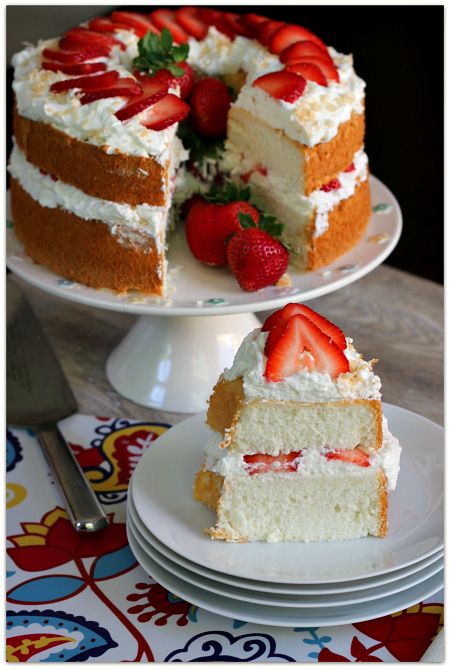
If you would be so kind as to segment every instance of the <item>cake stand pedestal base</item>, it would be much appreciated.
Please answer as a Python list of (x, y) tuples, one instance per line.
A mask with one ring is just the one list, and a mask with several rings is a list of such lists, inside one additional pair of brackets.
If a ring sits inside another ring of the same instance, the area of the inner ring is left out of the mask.
[(260, 327), (260, 323), (254, 314), (244, 313), (235, 315), (211, 316), (142, 316), (109, 357), (106, 369), (107, 377), (112, 386), (123, 396), (143, 406), (181, 413), (193, 413), (204, 411), (211, 391), (224, 367), (231, 366), (236, 352), (243, 339), (252, 329)]

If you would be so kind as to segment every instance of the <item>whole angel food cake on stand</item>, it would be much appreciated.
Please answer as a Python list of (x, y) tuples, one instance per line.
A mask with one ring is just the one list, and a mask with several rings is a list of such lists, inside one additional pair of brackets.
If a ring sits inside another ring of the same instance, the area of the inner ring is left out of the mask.
[(194, 497), (217, 513), (215, 525), (206, 529), (212, 538), (238, 542), (331, 541), (372, 536), (385, 537), (388, 527), (388, 491), (396, 488), (401, 448), (397, 440), (389, 431), (386, 419), (382, 415), (380, 380), (373, 370), (374, 360), (366, 361), (356, 350), (352, 341), (335, 325), (305, 305), (291, 303), (270, 316), (260, 329), (256, 329), (245, 338), (236, 354), (232, 367), (224, 370), (210, 398), (207, 419), (211, 434), (205, 450), (205, 459), (195, 480)]
[[(176, 212), (190, 224), (187, 232), (189, 248), (201, 262), (229, 266), (243, 288), (251, 291), (278, 281), (289, 263), (301, 270), (313, 270), (330, 262), (356, 244), (371, 216), (367, 158), (364, 152), (364, 83), (355, 73), (351, 56), (341, 55), (306, 28), (254, 14), (239, 15), (199, 6), (139, 13), (124, 11), (93, 19), (68, 31), (65, 35), (30, 45), (14, 56), (14, 147), (10, 160), (12, 208), (15, 232), (31, 258), (68, 278), (92, 286), (121, 292), (134, 289), (161, 296), (166, 290), (167, 233)], [(245, 197), (239, 189), (226, 199), (209, 198), (211, 186), (223, 185), (224, 181), (249, 188)], [(274, 253), (277, 257), (276, 267), (265, 269)], [(262, 269), (257, 282), (247, 279)], [(266, 218), (277, 219), (276, 227), (267, 224)], [(200, 227), (204, 218), (210, 221), (208, 229)], [(235, 236), (232, 252), (226, 247)], [(244, 256), (245, 243), (251, 257)]]

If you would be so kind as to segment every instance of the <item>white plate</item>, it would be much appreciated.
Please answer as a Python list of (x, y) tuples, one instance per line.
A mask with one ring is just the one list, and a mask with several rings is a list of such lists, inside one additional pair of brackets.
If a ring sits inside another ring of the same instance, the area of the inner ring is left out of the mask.
[(334, 291), (357, 280), (377, 267), (392, 252), (400, 237), (402, 226), (401, 210), (393, 194), (376, 177), (371, 177), (372, 206), (386, 205), (386, 210), (373, 214), (363, 238), (352, 250), (325, 268), (306, 274), (289, 270), (293, 285), (287, 288), (267, 287), (253, 294), (241, 290), (231, 273), (226, 268), (210, 268), (197, 262), (187, 248), (182, 229), (171, 238), (168, 256), (172, 289), (168, 301), (135, 293), (127, 296), (119, 296), (105, 290), (98, 290), (65, 280), (41, 266), (33, 263), (23, 252), (23, 248), (9, 227), (7, 237), (7, 264), (10, 269), (29, 282), (46, 291), (73, 301), (101, 308), (131, 313), (172, 316), (219, 315), (275, 309), (289, 301), (305, 301)]
[(278, 583), (324, 584), (370, 577), (400, 569), (427, 557), (443, 547), (443, 429), (425, 418), (394, 405), (384, 404), (384, 411), (392, 430), (403, 446), (400, 475), (396, 491), (390, 495), (389, 532), (385, 539), (369, 538), (331, 543), (229, 543), (211, 540), (202, 530), (214, 523), (214, 514), (192, 498), (192, 488), (195, 475), (203, 460), (203, 446), (208, 438), (208, 429), (204, 423), (204, 415), (196, 415), (180, 423), (163, 434), (142, 457), (134, 473), (132, 493), (137, 512), (144, 524), (156, 538), (172, 550), (190, 560), (210, 569), (235, 576)]
[(282, 607), (269, 607), (235, 600), (212, 593), (188, 583), (172, 574), (152, 560), (142, 549), (128, 526), (127, 531), (130, 547), (144, 570), (169, 591), (190, 603), (222, 616), (248, 622), (283, 627), (315, 627), (343, 625), (376, 618), (402, 610), (427, 598), (443, 588), (443, 573), (439, 572), (425, 581), (407, 590), (384, 598), (353, 605), (317, 609), (305, 607), (292, 608)]
[(134, 523), (131, 514), (127, 520), (131, 533), (147, 556), (169, 572), (187, 582), (210, 592), (241, 601), (269, 606), (279, 606), (291, 608), (305, 607), (318, 608), (356, 604), (377, 599), (391, 595), (412, 587), (420, 583), (443, 570), (444, 562), (442, 558), (430, 566), (423, 569), (412, 575), (397, 580), (390, 584), (350, 593), (327, 595), (311, 593), (310, 595), (277, 595), (263, 592), (259, 593), (233, 586), (226, 586), (217, 582), (213, 579), (206, 578), (188, 570), (167, 558), (152, 546), (139, 531)]
[(419, 561), (405, 568), (370, 578), (342, 582), (338, 584), (320, 585), (305, 585), (300, 587), (293, 584), (275, 584), (230, 576), (201, 566), (172, 551), (156, 539), (143, 524), (135, 509), (132, 497), (132, 486), (130, 485), (128, 490), (127, 505), (127, 513), (136, 534), (144, 539), (154, 549), (168, 559), (170, 563), (175, 563), (187, 570), (210, 580), (242, 589), (279, 595), (315, 595), (348, 593), (378, 587), (414, 574), (443, 558), (444, 550), (438, 551), (427, 558)]

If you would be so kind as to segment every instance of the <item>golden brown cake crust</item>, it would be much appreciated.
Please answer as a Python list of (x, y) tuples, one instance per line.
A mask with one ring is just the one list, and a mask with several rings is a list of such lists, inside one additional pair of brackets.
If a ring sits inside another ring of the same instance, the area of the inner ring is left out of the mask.
[(379, 504), (380, 508), (379, 517), (380, 521), (379, 528), (377, 536), (381, 537), (385, 537), (387, 535), (388, 525), (387, 515), (388, 513), (388, 501), (387, 480), (385, 475), (383, 471), (379, 471), (379, 492), (380, 498)]
[(211, 510), (216, 511), (221, 494), (224, 478), (217, 473), (203, 469), (197, 473), (194, 484), (194, 499), (207, 505)]
[(371, 215), (371, 209), (369, 181), (368, 179), (360, 183), (352, 196), (338, 203), (328, 216), (328, 228), (322, 235), (313, 238), (313, 225), (310, 230), (310, 247), (307, 270), (311, 271), (329, 264), (355, 246), (365, 231)]
[(365, 120), (364, 113), (359, 114), (353, 113), (349, 120), (340, 125), (336, 136), (332, 138), (329, 142), (318, 144), (312, 147), (305, 147), (303, 151), (305, 164), (304, 168), (305, 188), (305, 194), (308, 195), (330, 181), (352, 164), (355, 153), (363, 147), (365, 128)]
[(50, 174), (94, 197), (135, 206), (139, 204), (148, 204), (158, 206), (165, 205), (168, 180), (168, 170), (163, 168), (155, 159), (116, 153), (109, 154), (101, 147), (73, 138), (48, 124), (31, 120), (21, 116), (15, 110), (14, 115), (14, 134), (18, 145), (30, 163)]
[(26, 253), (35, 261), (44, 265), (59, 275), (95, 288), (108, 288), (119, 293), (134, 289), (151, 294), (163, 295), (162, 271), (158, 274), (158, 267), (162, 270), (163, 259), (158, 253), (154, 240), (149, 238), (147, 248), (139, 247), (125, 247), (111, 234), (108, 226), (100, 221), (84, 220), (60, 208), (51, 208), (43, 207), (29, 196), (16, 180), (11, 178), (11, 197), (12, 215), (16, 236), (24, 245)]
[(209, 399), (209, 403), (207, 415), (207, 424), (214, 430), (224, 435), (225, 430), (230, 428), (239, 409), (241, 403), (244, 399), (243, 381), (242, 377), (232, 381), (227, 381), (221, 375)]

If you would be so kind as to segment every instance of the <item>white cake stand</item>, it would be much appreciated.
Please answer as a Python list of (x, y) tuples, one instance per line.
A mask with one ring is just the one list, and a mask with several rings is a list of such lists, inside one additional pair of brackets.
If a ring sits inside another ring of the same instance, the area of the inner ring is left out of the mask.
[(245, 335), (260, 324), (253, 312), (276, 309), (289, 301), (303, 302), (339, 289), (359, 279), (377, 267), (392, 252), (400, 237), (402, 225), (401, 210), (393, 194), (376, 177), (371, 177), (373, 215), (364, 236), (355, 248), (327, 267), (305, 275), (289, 269), (292, 286), (280, 288), (271, 286), (252, 294), (242, 291), (228, 269), (206, 267), (197, 262), (187, 249), (182, 229), (171, 236), (169, 255), (169, 293), (166, 299), (148, 297), (137, 293), (119, 296), (105, 290), (96, 290), (64, 279), (28, 259), (14, 234), (12, 222), (8, 222), (7, 245), (7, 266), (26, 281), (48, 292), (72, 301), (99, 308), (140, 315), (139, 319), (108, 359), (106, 371), (110, 383), (120, 394), (143, 406), (178, 412), (191, 413), (203, 410), (212, 388), (223, 368), (230, 365), (237, 349)]

